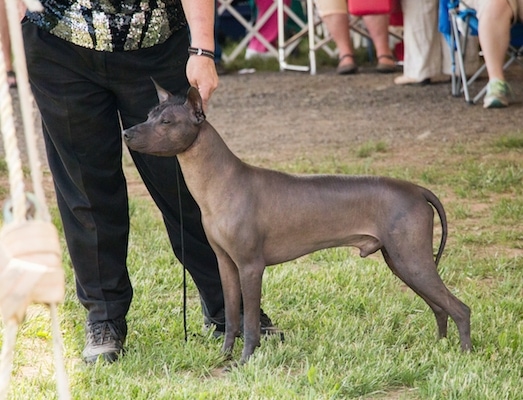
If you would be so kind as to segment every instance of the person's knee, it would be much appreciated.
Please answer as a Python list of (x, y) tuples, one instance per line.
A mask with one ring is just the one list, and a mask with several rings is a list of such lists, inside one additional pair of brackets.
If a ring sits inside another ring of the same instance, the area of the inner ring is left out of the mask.
[[(515, 18), (516, 4), (516, 0), (482, 0), (477, 10), (477, 13), (479, 21), (486, 20), (494, 21), (498, 24), (502, 24), (506, 23), (510, 24)], [(522, 2), (523, 0), (517, 0)]]

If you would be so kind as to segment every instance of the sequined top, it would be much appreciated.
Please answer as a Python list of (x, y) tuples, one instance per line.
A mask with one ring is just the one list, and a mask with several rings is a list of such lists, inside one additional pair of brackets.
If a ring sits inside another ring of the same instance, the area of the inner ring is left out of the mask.
[(27, 13), (28, 19), (44, 30), (56, 36), (80, 46), (102, 51), (127, 51), (150, 47), (157, 44), (162, 43), (170, 37), (172, 33), (187, 25), (180, 0), (126, 0), (122, 1), (110, 0), (40, 0), (44, 8), (44, 12)]

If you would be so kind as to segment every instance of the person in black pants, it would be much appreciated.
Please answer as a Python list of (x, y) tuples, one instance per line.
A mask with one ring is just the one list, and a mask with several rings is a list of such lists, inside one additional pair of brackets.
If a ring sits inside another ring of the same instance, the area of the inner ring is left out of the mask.
[[(197, 87), (206, 105), (218, 82), (213, 58), (214, 44), (214, 0), (169, 0), (162, 2), (91, 0), (90, 8), (71, 1), (42, 0), (44, 11), (40, 13), (27, 13), (23, 23), (23, 34), (31, 88), (42, 117), (44, 140), (67, 244), (75, 274), (77, 294), (82, 305), (87, 309), (86, 342), (83, 357), (86, 362), (94, 362), (100, 357), (112, 363), (123, 353), (127, 329), (126, 318), (133, 294), (126, 263), (130, 228), (127, 189), (122, 167), (122, 130), (146, 120), (148, 111), (158, 103), (157, 95), (151, 77), (172, 93), (185, 94), (190, 85)], [(215, 324), (217, 333), (224, 330), (223, 295), (215, 256), (207, 240), (202, 227), (199, 208), (187, 190), (175, 158), (163, 158), (130, 151), (132, 158), (150, 194), (161, 211), (174, 253), (181, 259), (179, 198), (183, 208), (184, 243), (185, 249), (184, 262), (198, 289), (202, 301), (205, 323)], [(262, 325), (270, 330), (274, 328), (269, 318), (261, 311)]]

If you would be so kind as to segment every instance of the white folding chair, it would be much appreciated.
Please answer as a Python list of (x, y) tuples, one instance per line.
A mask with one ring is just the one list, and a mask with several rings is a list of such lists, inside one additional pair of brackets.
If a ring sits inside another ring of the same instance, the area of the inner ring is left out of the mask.
[[(311, 75), (316, 75), (316, 51), (321, 49), (331, 57), (335, 57), (337, 51), (327, 45), (332, 39), (324, 27), (318, 14), (313, 0), (306, 0), (306, 21), (304, 21), (296, 15), (290, 7), (286, 5), (283, 0), (277, 0), (278, 24), (278, 58), (280, 70), (309, 71)], [(308, 39), (308, 47), (309, 65), (299, 65), (291, 64), (287, 61), (288, 57), (306, 36)], [(285, 15), (295, 23), (301, 29), (296, 33), (287, 39), (285, 28), (286, 25)]]
[(227, 10), (246, 30), (246, 35), (233, 49), (229, 54), (222, 53), (222, 58), (225, 63), (228, 63), (236, 59), (247, 47), (251, 38), (256, 37), (276, 58), (278, 55), (278, 50), (259, 33), (260, 29), (265, 23), (277, 10), (277, 4), (276, 0), (274, 2), (265, 13), (264, 15), (257, 19), (255, 23), (246, 20), (242, 14), (233, 6), (233, 0), (218, 0), (217, 14), (220, 16)]

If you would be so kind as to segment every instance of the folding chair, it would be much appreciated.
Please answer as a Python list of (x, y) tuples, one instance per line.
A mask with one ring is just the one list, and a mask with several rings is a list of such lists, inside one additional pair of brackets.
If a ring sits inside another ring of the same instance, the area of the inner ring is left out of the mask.
[(228, 63), (236, 59), (248, 45), (251, 38), (255, 37), (260, 40), (269, 52), (277, 56), (278, 52), (275, 46), (268, 42), (259, 32), (260, 29), (265, 23), (277, 10), (277, 4), (276, 0), (273, 3), (261, 18), (257, 19), (255, 23), (249, 21), (234, 7), (233, 0), (217, 0), (217, 13), (219, 17), (226, 11), (240, 23), (246, 29), (246, 35), (234, 48), (230, 54), (222, 54), (223, 62)]
[[(452, 75), (451, 79), (452, 91), (452, 95), (457, 97), (463, 94), (466, 102), (472, 104), (476, 104), (485, 94), (487, 89), (487, 85), (483, 86), (473, 98), (471, 92), (472, 86), (485, 71), (487, 66), (483, 63), (470, 77), (467, 77), (465, 66), (465, 55), (470, 44), (470, 36), (478, 36), (478, 20), (476, 11), (470, 7), (462, 0), (440, 0), (440, 30), (446, 37), (450, 47), (452, 67)], [(511, 32), (511, 40), (507, 54), (507, 59), (502, 69), (506, 69), (516, 61), (523, 65), (523, 24), (519, 23), (512, 27)]]
[[(311, 75), (316, 75), (316, 51), (320, 49), (324, 51), (331, 57), (336, 56), (336, 50), (331, 48), (327, 45), (331, 40), (330, 36), (324, 27), (318, 14), (313, 0), (306, 0), (306, 9), (305, 13), (306, 21), (302, 20), (296, 13), (281, 0), (277, 0), (278, 24), (278, 58), (280, 70), (309, 71)], [(309, 65), (304, 66), (291, 64), (287, 61), (288, 57), (306, 36), (309, 44), (308, 49)], [(292, 21), (300, 30), (287, 39), (285, 29), (286, 23), (286, 17)]]

